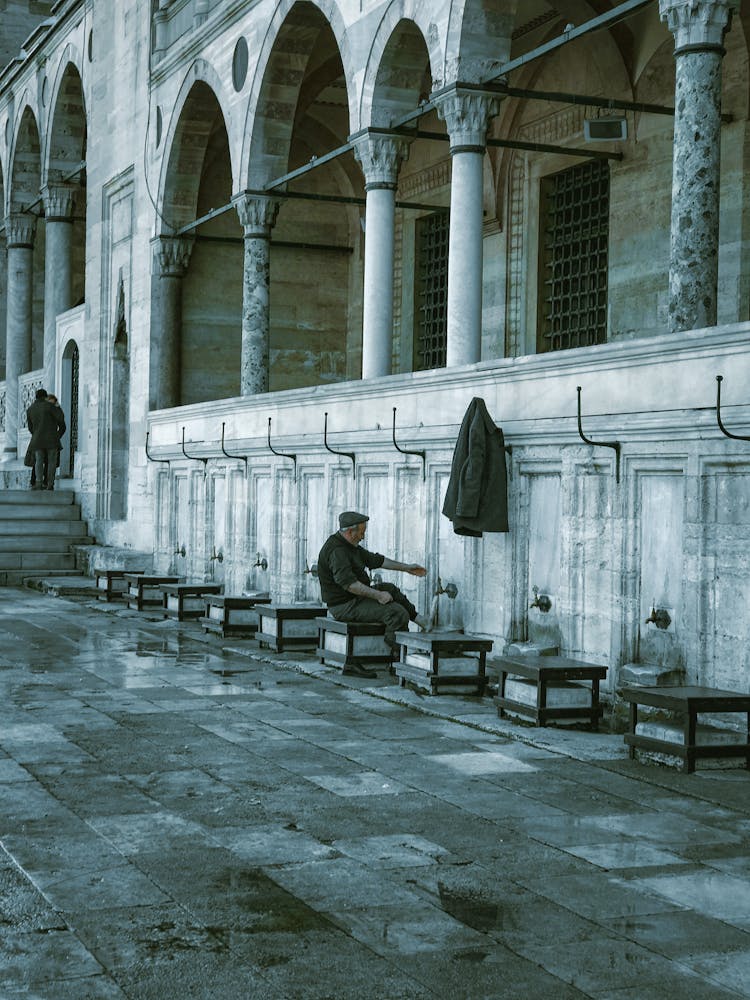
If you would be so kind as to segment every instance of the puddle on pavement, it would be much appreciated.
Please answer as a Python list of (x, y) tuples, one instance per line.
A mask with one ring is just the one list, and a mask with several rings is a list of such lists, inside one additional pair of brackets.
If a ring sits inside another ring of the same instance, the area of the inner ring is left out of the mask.
[(439, 886), (440, 896), (440, 904), (450, 916), (476, 931), (485, 931), (494, 930), (500, 927), (504, 927), (503, 910), (499, 903), (493, 903), (468, 895), (464, 895)]
[(511, 930), (517, 925), (512, 906), (481, 898), (480, 894), (474, 894), (470, 892), (462, 893), (439, 884), (438, 888), (441, 905), (445, 912), (470, 928), (482, 932), (493, 930)]

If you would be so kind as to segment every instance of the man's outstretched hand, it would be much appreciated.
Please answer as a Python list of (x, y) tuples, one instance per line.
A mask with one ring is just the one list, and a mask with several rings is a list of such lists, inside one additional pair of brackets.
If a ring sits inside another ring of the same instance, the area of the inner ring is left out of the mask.
[(413, 564), (408, 567), (406, 571), (410, 574), (418, 577), (422, 577), (426, 576), (426, 568), (417, 564)]

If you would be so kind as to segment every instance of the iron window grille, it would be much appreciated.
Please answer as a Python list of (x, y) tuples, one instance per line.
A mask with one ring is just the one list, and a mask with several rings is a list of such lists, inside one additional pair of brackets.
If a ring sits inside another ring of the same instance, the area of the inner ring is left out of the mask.
[(609, 199), (610, 178), (608, 162), (590, 161), (544, 178), (541, 185), (541, 239), (537, 351), (541, 353), (604, 343), (607, 336)]
[(428, 370), (446, 366), (447, 340), (448, 256), (449, 242), (449, 212), (437, 212), (417, 219), (416, 244), (416, 321), (414, 361), (414, 370)]

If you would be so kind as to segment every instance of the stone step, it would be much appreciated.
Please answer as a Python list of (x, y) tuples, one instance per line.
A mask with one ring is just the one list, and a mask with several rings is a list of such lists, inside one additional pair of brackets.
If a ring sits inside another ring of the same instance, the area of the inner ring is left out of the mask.
[(18, 536), (19, 533), (73, 537), (77, 538), (87, 534), (87, 525), (79, 519), (65, 520), (36, 520), (24, 523), (21, 519), (0, 520), (0, 536)]
[(0, 571), (23, 569), (27, 571), (55, 571), (59, 569), (75, 569), (75, 560), (72, 553), (58, 552), (0, 552)]
[(77, 570), (53, 570), (49, 573), (35, 572), (28, 569), (20, 570), (0, 570), (0, 587), (6, 586), (25, 587), (33, 589), (42, 589), (41, 582), (49, 578), (77, 578), (79, 575)]
[(82, 532), (80, 536), (58, 535), (44, 535), (36, 532), (32, 535), (22, 534), (4, 535), (0, 534), (0, 554), (14, 552), (72, 552), (72, 545), (92, 545), (94, 541)]
[(57, 504), (33, 503), (6, 503), (0, 509), (0, 520), (7, 521), (16, 520), (60, 519), (80, 519), (80, 505), (72, 503)]
[(81, 596), (96, 598), (97, 594), (96, 581), (89, 577), (83, 577), (76, 571), (56, 571), (42, 576), (29, 577), (28, 572), (25, 573), (22, 582), (25, 587), (56, 597)]
[(21, 504), (28, 504), (37, 506), (64, 505), (74, 503), (75, 495), (72, 490), (63, 489), (50, 491), (44, 490), (37, 491), (29, 489), (22, 490), (10, 489), (0, 489), (0, 517), (2, 517), (6, 505)]

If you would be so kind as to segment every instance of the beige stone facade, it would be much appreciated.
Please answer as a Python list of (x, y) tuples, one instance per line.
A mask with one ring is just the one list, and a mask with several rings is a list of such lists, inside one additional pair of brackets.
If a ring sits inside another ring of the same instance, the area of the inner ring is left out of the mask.
[[(621, 17), (585, 32), (579, 3), (538, 0), (66, 0), (46, 5), (9, 0), (22, 51), (0, 74), (0, 194), (4, 264), (0, 269), (1, 438), (9, 477), (24, 446), (23, 401), (42, 382), (55, 387), (77, 428), (67, 466), (99, 544), (154, 552), (156, 569), (225, 582), (228, 593), (261, 588), (282, 599), (317, 599), (317, 580), (309, 570), (339, 511), (351, 506), (371, 513), (368, 547), (429, 567), (408, 595), (426, 611), (439, 581), (456, 583), (458, 597), (439, 597), (438, 620), (505, 640), (551, 639), (567, 654), (610, 666), (610, 688), (624, 663), (683, 669), (689, 681), (746, 690), (750, 681), (750, 442), (726, 437), (717, 423), (717, 375), (724, 375), (721, 417), (731, 433), (750, 436), (750, 184), (748, 180), (748, 21), (730, 0), (621, 3)], [(458, 427), (471, 398), (481, 395), (509, 445), (510, 534), (461, 539), (440, 512)], [(530, 610), (534, 586), (551, 597), (551, 611)], [(653, 606), (670, 611), (667, 630), (646, 622)]]

